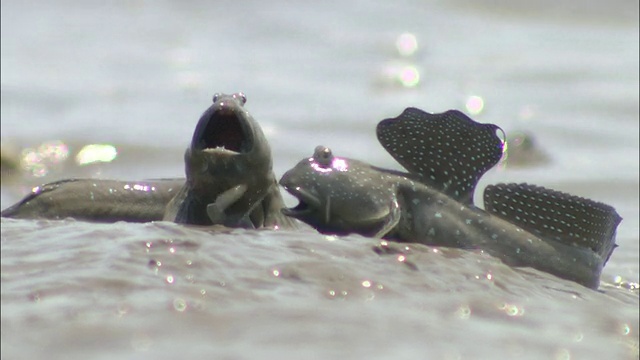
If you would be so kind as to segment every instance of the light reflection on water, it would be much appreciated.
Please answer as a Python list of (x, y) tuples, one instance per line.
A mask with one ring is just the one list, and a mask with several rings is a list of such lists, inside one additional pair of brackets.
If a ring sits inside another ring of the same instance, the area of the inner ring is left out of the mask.
[[(68, 165), (66, 163), (72, 153), (69, 146), (61, 140), (54, 140), (41, 143), (38, 147), (22, 149), (19, 159), (12, 159), (7, 155), (3, 156), (3, 167), (13, 162), (19, 162), (21, 169), (31, 176), (38, 178), (46, 177), (53, 170), (58, 170), (63, 168)], [(83, 166), (101, 162), (106, 163), (110, 162), (116, 159), (117, 155), (117, 150), (113, 145), (105, 144), (89, 144), (81, 148), (77, 153), (74, 158), (76, 166)]]
[(473, 95), (468, 98), (466, 103), (465, 106), (468, 113), (472, 115), (477, 115), (481, 113), (483, 111), (484, 107), (484, 101), (482, 97), (477, 95)]
[(416, 35), (412, 33), (402, 33), (397, 38), (395, 43), (396, 47), (396, 52), (392, 60), (387, 61), (382, 68), (381, 72), (376, 81), (376, 85), (381, 88), (403, 88), (410, 89), (419, 86), (421, 82), (421, 71), (417, 56), (419, 54), (418, 47), (418, 40)]
[[(97, 15), (93, 5), (48, 3), (32, 8), (29, 2), (2, 2), (2, 135), (30, 148), (20, 158), (36, 183), (25, 184), (25, 192), (42, 181), (79, 173), (63, 165), (107, 166), (105, 170), (129, 180), (160, 176), (156, 171), (183, 176), (182, 157), (196, 122), (214, 92), (245, 91), (251, 100), (249, 110), (268, 131), (278, 175), (322, 142), (340, 153), (380, 165), (396, 165), (376, 142), (374, 123), (400, 113), (405, 106), (417, 106), (431, 112), (462, 108), (479, 121), (498, 123), (510, 136), (520, 129), (537, 141), (531, 153), (541, 150), (546, 160), (516, 169), (517, 136), (510, 145), (510, 158), (492, 181), (562, 182), (570, 192), (603, 197), (625, 210), (619, 246), (605, 270), (603, 292), (593, 292), (544, 274), (514, 270), (480, 254), (306, 233), (234, 232), (219, 235), (162, 223), (95, 225), (78, 222), (2, 221), (2, 357), (40, 358), (56, 354), (84, 357), (196, 357), (229, 358), (262, 357), (255, 349), (298, 359), (303, 348), (307, 358), (373, 358), (460, 357), (495, 358), (496, 353), (521, 358), (638, 358), (637, 195), (637, 164), (637, 28), (576, 25), (569, 18), (552, 24), (529, 20), (527, 11), (516, 11), (518, 18), (482, 17), (467, 8), (442, 8), (432, 2), (374, 3), (356, 9), (347, 4), (296, 5), (274, 2), (269, 9), (243, 4), (242, 17), (253, 20), (249, 27), (232, 13), (186, 3), (179, 6), (138, 2), (135, 7), (112, 5)], [(72, 144), (97, 144), (81, 156), (73, 154)]]
[(77, 154), (75, 158), (77, 164), (81, 166), (98, 162), (110, 162), (116, 159), (117, 155), (117, 149), (113, 145), (105, 144), (91, 144), (83, 147)]
[(28, 172), (35, 177), (42, 177), (48, 174), (48, 166), (54, 166), (66, 160), (69, 154), (69, 150), (66, 144), (59, 140), (46, 142), (35, 148), (27, 148), (22, 151), (20, 162), (22, 169)]
[[(135, 338), (138, 331), (149, 333), (147, 351), (157, 355), (167, 350), (160, 344), (172, 338), (183, 341), (182, 353), (231, 345), (243, 348), (244, 341), (254, 341), (267, 336), (297, 338), (296, 343), (318, 350), (330, 345), (333, 340), (321, 338), (324, 331), (338, 331), (339, 326), (353, 326), (361, 331), (342, 334), (353, 346), (368, 341), (383, 341), (395, 335), (410, 339), (414, 351), (446, 352), (453, 346), (462, 354), (505, 354), (515, 350), (501, 342), (517, 343), (532, 358), (549, 355), (551, 349), (566, 348), (574, 355), (612, 356), (629, 354), (635, 343), (629, 336), (637, 333), (636, 324), (638, 296), (625, 290), (607, 288), (601, 293), (531, 270), (524, 272), (510, 268), (483, 254), (458, 250), (385, 242), (386, 252), (374, 251), (382, 242), (357, 236), (340, 237), (328, 242), (322, 235), (313, 233), (236, 230), (222, 233), (197, 227), (187, 227), (166, 223), (144, 224), (91, 224), (69, 221), (23, 221), (2, 219), (2, 239), (14, 239), (9, 243), (3, 240), (3, 317), (13, 318), (13, 322), (3, 321), (3, 344), (21, 344), (16, 331), (7, 331), (17, 319), (11, 316), (11, 309), (27, 314), (35, 303), (21, 301), (26, 294), (48, 311), (31, 315), (42, 322), (58, 318), (71, 298), (76, 312), (84, 314), (82, 319), (65, 319), (63, 327), (30, 329), (32, 333), (45, 338), (56, 335), (60, 345), (49, 344), (57, 351), (71, 347), (79, 341), (71, 330), (98, 325), (102, 339), (118, 343)], [(229, 326), (243, 328), (230, 338), (208, 337), (192, 340), (171, 330), (176, 326), (189, 328), (192, 335), (207, 329), (214, 332), (224, 331)], [(11, 279), (57, 258), (61, 253), (74, 259), (48, 268), (48, 273), (27, 275), (30, 286), (20, 286)], [(411, 269), (396, 261), (397, 252), (407, 253), (414, 265)], [(19, 256), (37, 250), (42, 256), (22, 256), (21, 262), (7, 262), (7, 253)], [(106, 241), (86, 243), (86, 233), (103, 235)], [(490, 273), (495, 280), (490, 282), (475, 280), (476, 273)], [(100, 297), (78, 297), (79, 290), (99, 292)], [(117, 350), (125, 354), (138, 348), (132, 342)], [(596, 309), (616, 303), (616, 312), (601, 312)], [(122, 328), (123, 321), (135, 323), (136, 333)], [(403, 342), (392, 346), (384, 354), (408, 344)], [(461, 338), (474, 340), (475, 345), (457, 341)], [(97, 341), (94, 351), (107, 349)], [(38, 234), (39, 242), (24, 241), (34, 236)], [(305, 328), (305, 336), (293, 335)], [(326, 300), (338, 300), (334, 306)], [(454, 324), (452, 318), (465, 321)]]
[(408, 57), (414, 55), (418, 49), (418, 43), (416, 35), (411, 33), (401, 33), (396, 40), (396, 46), (398, 53), (402, 56)]

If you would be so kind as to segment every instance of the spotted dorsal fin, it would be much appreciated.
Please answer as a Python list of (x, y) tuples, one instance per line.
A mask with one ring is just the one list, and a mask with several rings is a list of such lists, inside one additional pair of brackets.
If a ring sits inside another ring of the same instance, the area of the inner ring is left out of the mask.
[(622, 219), (612, 206), (576, 196), (533, 185), (512, 183), (492, 185), (487, 186), (484, 192), (484, 198), (485, 210), (530, 232), (541, 237), (555, 240), (570, 245), (589, 248), (601, 256), (606, 262), (615, 247), (615, 236), (617, 227)]
[(495, 133), (501, 128), (492, 124), (479, 124), (458, 110), (451, 110), (438, 114), (431, 114), (416, 108), (407, 108), (398, 117), (382, 120), (377, 127), (377, 136), (382, 146), (404, 167), (410, 172), (419, 176), (422, 181), (462, 203), (469, 204), (473, 203), (473, 194), (478, 181), (483, 174), (497, 163), (502, 158), (504, 141)]

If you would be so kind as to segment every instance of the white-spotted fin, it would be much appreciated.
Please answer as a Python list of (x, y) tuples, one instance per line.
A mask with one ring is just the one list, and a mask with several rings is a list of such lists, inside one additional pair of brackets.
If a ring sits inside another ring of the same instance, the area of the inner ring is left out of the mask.
[(377, 136), (382, 146), (404, 167), (410, 172), (418, 175), (422, 181), (462, 203), (469, 204), (473, 203), (473, 194), (479, 179), (485, 172), (498, 163), (502, 156), (504, 143), (497, 134), (498, 130), (502, 131), (496, 124), (479, 124), (458, 110), (451, 110), (438, 114), (431, 114), (416, 108), (407, 108), (398, 117), (382, 120), (377, 127)]
[(484, 192), (484, 198), (485, 210), (542, 238), (549, 238), (570, 245), (590, 248), (607, 261), (615, 247), (615, 236), (617, 227), (622, 219), (612, 206), (535, 185), (510, 183), (487, 186)]

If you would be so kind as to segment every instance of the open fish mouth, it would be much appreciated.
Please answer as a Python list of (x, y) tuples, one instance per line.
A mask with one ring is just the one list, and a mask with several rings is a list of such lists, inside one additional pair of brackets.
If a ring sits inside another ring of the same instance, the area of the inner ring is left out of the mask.
[(219, 153), (232, 155), (249, 152), (253, 147), (253, 143), (251, 134), (246, 116), (246, 111), (239, 107), (224, 107), (205, 112), (200, 120), (194, 135), (192, 148), (198, 150), (214, 153)]
[(295, 207), (289, 208), (283, 208), (282, 213), (287, 216), (298, 217), (310, 214), (316, 211), (322, 207), (321, 200), (320, 202), (319, 198), (312, 194), (308, 191), (300, 187), (292, 187), (284, 186), (285, 190), (298, 199), (299, 203)]

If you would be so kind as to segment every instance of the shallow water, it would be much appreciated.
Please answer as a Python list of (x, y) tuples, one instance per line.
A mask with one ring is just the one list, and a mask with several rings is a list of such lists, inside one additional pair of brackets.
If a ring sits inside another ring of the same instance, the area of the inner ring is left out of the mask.
[[(639, 59), (637, 3), (620, 0), (605, 6), (597, 2), (458, 2), (418, 1), (308, 4), (237, 2), (226, 7), (202, 1), (174, 2), (2, 2), (2, 143), (22, 151), (56, 139), (67, 159), (43, 161), (13, 177), (3, 177), (1, 207), (8, 207), (32, 187), (46, 181), (75, 176), (133, 179), (183, 175), (182, 157), (200, 113), (206, 109), (214, 92), (245, 91), (248, 109), (262, 125), (273, 149), (276, 174), (280, 175), (320, 144), (332, 147), (334, 153), (393, 168), (399, 168), (376, 142), (373, 126), (381, 119), (397, 115), (408, 105), (435, 112), (458, 107), (480, 121), (498, 123), (507, 133), (521, 129), (531, 134), (550, 162), (520, 167), (504, 165), (484, 176), (478, 189), (495, 182), (526, 181), (602, 201), (614, 206), (624, 219), (618, 230), (618, 246), (604, 270), (599, 292), (529, 269), (512, 269), (483, 254), (411, 244), (386, 244), (359, 236), (327, 237), (310, 231), (256, 231), (189, 228), (168, 223), (136, 224), (94, 224), (72, 221), (1, 220), (1, 358), (171, 358), (188, 356), (227, 359), (264, 358), (544, 358), (638, 358), (639, 294), (615, 284), (639, 282), (638, 148)], [(80, 165), (73, 159), (83, 145), (102, 142), (117, 147), (117, 157), (110, 162)], [(414, 56), (401, 57), (393, 44), (402, 32), (415, 34), (419, 47)], [(397, 78), (398, 70), (408, 67), (421, 75), (417, 86), (405, 88)], [(481, 97), (484, 107), (475, 114), (471, 95)]]
[[(633, 351), (637, 317), (638, 294), (606, 286), (599, 293), (533, 270), (515, 270), (486, 255), (452, 249), (437, 249), (419, 245), (402, 245), (354, 236), (342, 238), (320, 236), (312, 232), (233, 231), (224, 233), (204, 231), (166, 223), (79, 226), (75, 221), (25, 221), (3, 220), (2, 249), (3, 353), (37, 357), (46, 354), (63, 354), (72, 358), (86, 358), (87, 352), (98, 358), (168, 358), (174, 355), (219, 358), (308, 357), (387, 358), (432, 357), (487, 357), (498, 354), (526, 358), (564, 358), (563, 353), (580, 358), (622, 358)], [(38, 233), (39, 242), (22, 239), (25, 232)]]

